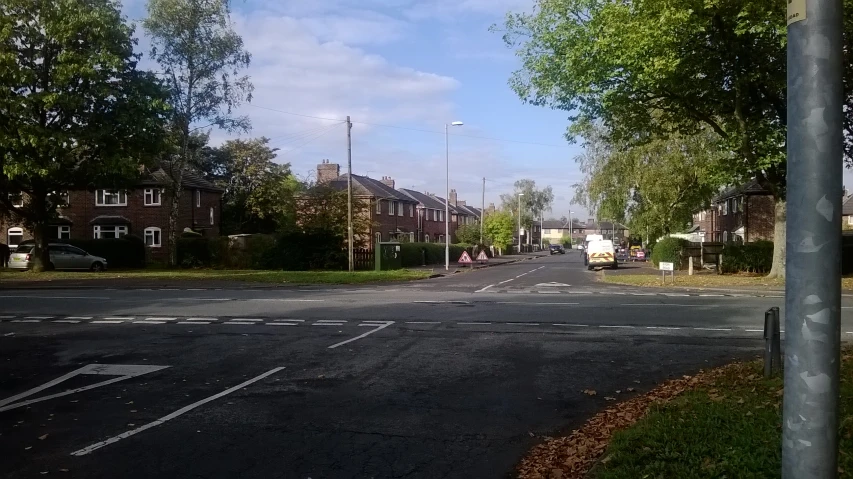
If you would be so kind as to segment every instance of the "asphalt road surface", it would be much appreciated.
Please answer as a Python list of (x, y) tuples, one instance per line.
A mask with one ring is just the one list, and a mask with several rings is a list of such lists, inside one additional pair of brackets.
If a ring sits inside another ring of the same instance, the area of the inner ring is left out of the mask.
[[(449, 277), (396, 285), (281, 289), (3, 290), (0, 300), (0, 476), (11, 479), (47, 476), (98, 478), (196, 477), (201, 478), (507, 478), (523, 453), (543, 437), (572, 429), (605, 405), (649, 389), (662, 380), (760, 353), (764, 310), (783, 305), (783, 298), (642, 290), (597, 284), (574, 252)], [(853, 323), (848, 313), (853, 301), (845, 297), (842, 331), (853, 340)]]

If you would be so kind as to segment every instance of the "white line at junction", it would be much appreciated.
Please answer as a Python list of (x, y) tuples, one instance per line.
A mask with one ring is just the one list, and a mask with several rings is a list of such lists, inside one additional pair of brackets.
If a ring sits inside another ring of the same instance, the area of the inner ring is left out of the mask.
[(380, 325), (374, 329), (362, 334), (344, 341), (334, 344), (328, 347), (328, 349), (334, 349), (338, 347), (355, 341), (361, 339), (381, 330), (386, 328), (394, 323), (394, 321), (388, 321), (384, 324)]

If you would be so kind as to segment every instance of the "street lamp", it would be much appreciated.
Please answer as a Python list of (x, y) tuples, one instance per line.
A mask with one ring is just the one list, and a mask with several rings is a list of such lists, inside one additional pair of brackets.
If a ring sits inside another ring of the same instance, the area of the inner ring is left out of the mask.
[(572, 244), (573, 247), (574, 245), (573, 232), (573, 218), (572, 216), (574, 212), (570, 210), (569, 211), (569, 230), (570, 241)]
[(524, 193), (518, 193), (518, 253), (521, 254), (521, 247), (522, 243), (521, 236), (521, 197), (524, 196)]
[(449, 126), (462, 126), (464, 122), (458, 121), (453, 122), (445, 125), (446, 155), (446, 185), (445, 208), (445, 255), (446, 263), (445, 261), (446, 271), (449, 271), (450, 256), (449, 247), (450, 242), (449, 219), (450, 218), (449, 211), (449, 195), (450, 191), (449, 184)]

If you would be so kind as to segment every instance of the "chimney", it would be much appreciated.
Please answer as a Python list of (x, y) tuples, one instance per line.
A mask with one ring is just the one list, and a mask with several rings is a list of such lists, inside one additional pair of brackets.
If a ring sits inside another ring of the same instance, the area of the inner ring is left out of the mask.
[(317, 165), (317, 184), (323, 184), (328, 183), (340, 176), (340, 165), (336, 163), (332, 163), (327, 159), (323, 159), (321, 163)]
[(458, 206), (467, 206), (467, 205), (466, 201), (461, 201), (461, 200), (457, 202), (458, 204)]
[(493, 213), (497, 210), (496, 209), (495, 203), (490, 203), (488, 207), (487, 208), (487, 213)]
[(449, 203), (454, 206), (458, 206), (457, 201), (457, 193), (455, 189), (451, 189), (450, 192), (449, 199)]
[(381, 180), (381, 182), (392, 189), (395, 189), (395, 180), (394, 180), (389, 176), (383, 176)]
[(590, 225), (591, 225), (595, 223), (594, 219), (592, 218), (588, 218), (587, 223), (585, 224)]

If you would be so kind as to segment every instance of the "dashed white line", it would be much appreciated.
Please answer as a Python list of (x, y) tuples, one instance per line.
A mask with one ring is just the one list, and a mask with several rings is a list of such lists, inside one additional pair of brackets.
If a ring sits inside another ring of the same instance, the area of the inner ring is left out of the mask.
[(709, 328), (695, 327), (694, 330), (711, 331), (730, 331), (733, 329), (729, 328)]
[(554, 326), (576, 327), (589, 327), (589, 325), (587, 324), (582, 324), (562, 323), (553, 323)]
[(221, 324), (232, 325), (255, 325), (259, 323), (254, 322), (245, 322), (233, 321), (229, 321)]
[(0, 319), (12, 319), (16, 317), (17, 316), (11, 315), (2, 315), (1, 317), (0, 315)]
[(677, 293), (662, 293), (662, 295), (670, 297), (687, 297), (691, 296), (689, 294)]
[(338, 347), (363, 338), (369, 335), (377, 332), (395, 323), (392, 321), (388, 321), (384, 324), (380, 325), (373, 329), (367, 332), (357, 336), (341, 342), (332, 345), (327, 348), (329, 349), (334, 349)]
[(297, 326), (300, 324), (296, 323), (278, 322), (269, 322), (264, 324), (267, 324), (265, 325), (278, 326)]
[(108, 445), (112, 444), (146, 430), (160, 425), (170, 420), (178, 417), (198, 407), (243, 388), (284, 369), (283, 367), (278, 367), (246, 381), (226, 390), (204, 399), (191, 404), (168, 415), (140, 427), (91, 445), (71, 453), (74, 456), (81, 456), (89, 454), (94, 451)]
[(294, 322), (301, 323), (305, 321), (306, 320), (298, 319), (276, 319), (273, 321), (280, 322)]
[(346, 320), (317, 320), (316, 323), (344, 323), (349, 322)]
[(37, 323), (43, 321), (40, 319), (20, 319), (16, 320), (12, 320), (13, 323)]
[(509, 322), (505, 324), (511, 325), (515, 325), (534, 326), (539, 326), (540, 324), (541, 323), (536, 323), (516, 322)]
[(441, 322), (437, 321), (408, 321), (404, 324), (441, 324)]
[(54, 317), (52, 316), (27, 316), (23, 318), (25, 319), (32, 320), (44, 320), (51, 319)]
[(190, 317), (192, 318), (187, 318), (186, 321), (191, 322), (197, 321), (200, 322), (214, 322), (218, 321), (218, 318), (214, 318), (194, 317)]
[(127, 321), (131, 321), (135, 319), (135, 317), (105, 317), (104, 320), (110, 320)]
[(496, 285), (493, 284), (491, 285), (489, 285), (479, 290), (475, 291), (475, 293), (480, 293), (485, 292)]
[(765, 332), (761, 329), (747, 329), (744, 331), (749, 332)]
[(179, 318), (173, 317), (148, 317), (144, 319), (147, 321), (175, 321)]
[(145, 324), (154, 325), (163, 324), (167, 324), (166, 322), (158, 321), (147, 321), (142, 320), (138, 321), (133, 321), (132, 324)]
[(233, 323), (234, 322), (245, 322), (249, 323), (258, 322), (263, 322), (263, 319), (255, 318), (232, 318), (232, 319), (227, 322), (229, 322)]
[(322, 302), (326, 300), (320, 299), (300, 299), (278, 298), (253, 298), (249, 301), (259, 301), (282, 302)]
[(51, 322), (56, 323), (62, 323), (73, 324), (77, 324), (81, 322), (80, 320), (62, 319), (60, 320), (54, 320)]
[(194, 322), (186, 321), (180, 321), (174, 324), (189, 325), (193, 325), (197, 324), (204, 325), (211, 324), (211, 322), (203, 321), (192, 321)]
[(120, 324), (124, 323), (124, 321), (118, 320), (95, 320), (90, 322), (93, 324)]
[(703, 297), (723, 297), (726, 295), (720, 294), (701, 294), (698, 296)]
[(626, 328), (624, 329), (634, 328), (634, 326), (624, 325), (600, 325), (597, 327), (602, 328)]
[(345, 324), (346, 323), (340, 322), (341, 323), (322, 322), (318, 322), (316, 323), (312, 323), (313, 326), (344, 326)]
[(67, 320), (91, 320), (92, 318), (92, 316), (68, 316), (64, 318)]

